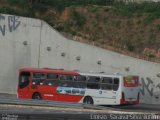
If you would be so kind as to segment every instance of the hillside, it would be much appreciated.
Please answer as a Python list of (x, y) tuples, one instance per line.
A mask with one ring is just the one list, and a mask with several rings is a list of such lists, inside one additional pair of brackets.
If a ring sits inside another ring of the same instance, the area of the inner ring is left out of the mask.
[(54, 1), (48, 0), (42, 1), (44, 0), (27, 0), (0, 0), (0, 13), (14, 14), (17, 15), (42, 19), (44, 20), (67, 37), (71, 38), (78, 41), (83, 42), (107, 49), (112, 50), (117, 52), (147, 60), (156, 62), (160, 62), (160, 12), (159, 14), (160, 8), (160, 3), (143, 3), (139, 4), (135, 3), (130, 3), (126, 4), (121, 2), (114, 2), (103, 0), (100, 2), (96, 2), (99, 0), (88, 0), (88, 2), (81, 0), (76, 0), (72, 3), (71, 0), (55, 0)]

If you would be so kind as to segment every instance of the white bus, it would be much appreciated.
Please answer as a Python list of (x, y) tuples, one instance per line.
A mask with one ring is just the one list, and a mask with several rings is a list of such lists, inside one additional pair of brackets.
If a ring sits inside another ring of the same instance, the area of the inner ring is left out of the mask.
[(83, 103), (101, 105), (116, 105), (135, 104), (139, 104), (140, 87), (139, 84), (139, 78), (138, 76), (128, 75), (130, 76), (125, 76), (118, 74), (114, 74), (96, 73), (83, 73), (79, 72), (79, 74), (87, 79), (87, 83), (84, 97), (81, 102)]

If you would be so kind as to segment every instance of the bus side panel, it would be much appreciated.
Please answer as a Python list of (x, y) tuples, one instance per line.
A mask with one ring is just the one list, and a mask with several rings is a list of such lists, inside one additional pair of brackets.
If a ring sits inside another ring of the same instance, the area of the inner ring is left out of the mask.
[(36, 89), (33, 90), (32, 93), (33, 94), (37, 92), (40, 93), (40, 94), (42, 98), (42, 99), (47, 100), (56, 100), (56, 87), (55, 86), (41, 85), (35, 85), (37, 86)]
[(57, 101), (70, 102), (79, 102), (83, 97), (84, 96), (74, 95), (61, 94), (57, 94), (57, 100), (56, 98)]
[(76, 95), (62, 94), (58, 93), (57, 91), (57, 87), (55, 86), (42, 85), (38, 85), (37, 88), (38, 89), (31, 92), (34, 94), (36, 92), (40, 93), (42, 98), (42, 99), (47, 100), (54, 100), (58, 101), (71, 102), (79, 102), (82, 98), (83, 96)]
[(100, 90), (88, 89), (86, 91), (85, 96), (91, 96), (93, 100), (95, 105), (120, 105), (120, 100), (121, 96), (120, 92), (121, 94), (121, 88), (120, 85), (117, 91), (109, 90), (104, 90), (98, 89)]
[(18, 98), (27, 99), (31, 99), (32, 97), (31, 98), (32, 95), (33, 94), (28, 91), (27, 92), (23, 89), (24, 90), (18, 90)]

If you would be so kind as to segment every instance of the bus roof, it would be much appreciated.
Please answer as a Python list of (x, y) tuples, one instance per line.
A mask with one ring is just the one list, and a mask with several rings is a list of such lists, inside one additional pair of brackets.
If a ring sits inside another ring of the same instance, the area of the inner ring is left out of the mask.
[(19, 69), (20, 72), (24, 71), (29, 72), (37, 72), (50, 73), (63, 74), (67, 74), (76, 75), (80, 75), (75, 71), (71, 71), (60, 69), (44, 68), (23, 68)]
[(73, 71), (75, 70), (71, 71), (62, 69), (46, 68), (22, 68), (18, 70), (21, 72), (23, 71), (28, 72), (37, 72), (48, 73), (63, 74), (78, 75), (91, 76), (95, 76), (110, 77), (116, 77), (131, 76), (136, 76), (134, 75), (124, 75), (117, 73), (113, 74), (109, 73), (93, 72), (89, 72), (77, 71)]
[(105, 73), (91, 72), (77, 72), (81, 75), (90, 76), (96, 76), (109, 77), (122, 77), (124, 75), (117, 73), (118, 74)]

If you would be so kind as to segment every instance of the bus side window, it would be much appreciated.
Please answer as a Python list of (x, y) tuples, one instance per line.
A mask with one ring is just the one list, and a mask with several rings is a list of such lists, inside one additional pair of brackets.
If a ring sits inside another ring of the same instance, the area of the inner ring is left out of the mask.
[(20, 74), (19, 87), (20, 89), (24, 88), (29, 85), (30, 79), (30, 73), (28, 72), (23, 72), (21, 73)]
[(111, 84), (112, 84), (112, 77), (105, 77), (102, 79), (102, 83)]
[(55, 87), (58, 83), (59, 75), (50, 73), (48, 75), (47, 73), (47, 78), (44, 82), (45, 85), (55, 85)]
[(86, 76), (74, 76), (73, 87), (76, 88), (86, 88)]
[(100, 77), (90, 76), (88, 76), (87, 87), (87, 88), (92, 89), (100, 89)]
[(33, 84), (38, 85), (43, 84), (43, 83), (46, 79), (46, 74), (44, 73), (33, 73), (33, 78), (32, 83), (35, 83)]
[(73, 80), (73, 76), (71, 75), (66, 75), (66, 80), (71, 81)]
[(71, 75), (60, 75), (60, 79), (58, 85), (58, 86), (65, 87), (72, 87), (73, 80), (73, 76)]
[(110, 77), (104, 77), (103, 79), (102, 77), (101, 89), (104, 90), (112, 90), (112, 84), (113, 86), (112, 78)]
[(86, 76), (74, 76), (76, 77), (75, 80), (75, 81), (82, 82), (86, 82), (86, 78), (87, 80)]
[(72, 81), (73, 80), (73, 76), (71, 75), (60, 75), (59, 79), (60, 77), (60, 80), (65, 80)]
[(118, 90), (119, 86), (119, 78), (113, 78), (113, 90), (116, 91)]
[(90, 76), (88, 78), (88, 82), (93, 82), (97, 83), (100, 82), (100, 77)]
[(47, 79), (50, 79), (57, 80), (59, 76), (56, 74), (49, 74), (51, 73), (47, 74)]

